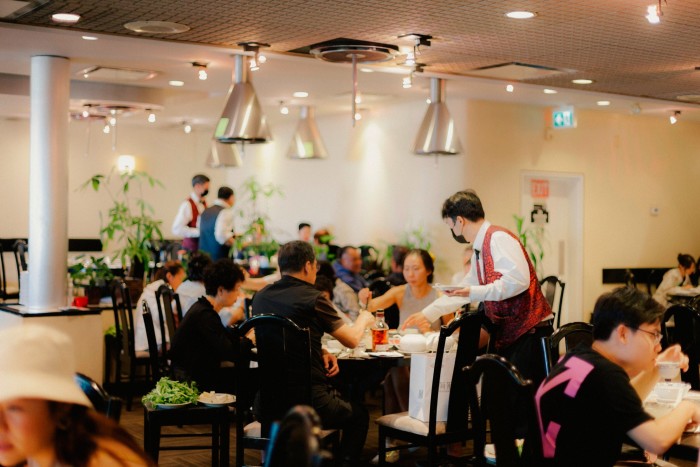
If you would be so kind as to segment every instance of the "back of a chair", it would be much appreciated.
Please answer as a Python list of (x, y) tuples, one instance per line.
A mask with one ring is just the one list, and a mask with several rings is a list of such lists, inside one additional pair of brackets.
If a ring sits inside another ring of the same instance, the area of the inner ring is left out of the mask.
[(135, 358), (135, 348), (134, 325), (131, 298), (128, 287), (123, 280), (116, 280), (112, 285), (111, 291), (116, 333), (122, 354), (129, 358)]
[[(459, 329), (459, 340), (456, 352), (454, 369), (451, 382), (448, 406), (447, 431), (459, 431), (466, 430), (468, 425), (468, 413), (469, 409), (468, 402), (464, 397), (467, 385), (467, 380), (461, 369), (473, 363), (477, 354), (482, 319), (477, 313), (468, 313), (459, 315), (448, 324), (441, 326), (436, 354), (435, 368), (431, 388), (431, 394), (439, 394), (440, 378), (444, 353), (446, 338), (452, 335)], [(429, 413), (428, 429), (431, 434), (436, 434), (438, 397), (431, 397)]]
[[(557, 329), (561, 324), (561, 320), (563, 300), (565, 288), (565, 283), (555, 276), (548, 276), (543, 279), (540, 282), (543, 294), (552, 309), (556, 314), (556, 323)], [(557, 289), (559, 289), (559, 293), (557, 295)], [(558, 302), (556, 301), (558, 297)]]
[(549, 359), (550, 368), (555, 365), (563, 354), (560, 350), (562, 340), (564, 344), (564, 353), (568, 352), (579, 344), (583, 344), (589, 346), (593, 344), (593, 325), (583, 322), (572, 322), (564, 325), (558, 329), (547, 339), (548, 343)]
[[(679, 344), (683, 352), (689, 356), (689, 370), (681, 374), (682, 380), (691, 383), (692, 389), (700, 389), (700, 375), (698, 369), (700, 362), (700, 314), (693, 308), (687, 305), (677, 304), (669, 307), (665, 312), (663, 329), (665, 338), (668, 344)], [(673, 332), (669, 332), (667, 324), (672, 317), (674, 321)]]
[(166, 340), (165, 326), (167, 326), (168, 334), (171, 341), (175, 335), (176, 325), (176, 321), (172, 305), (174, 300), (175, 293), (169, 284), (163, 284), (157, 289), (155, 294), (159, 317), (161, 337), (161, 341), (165, 347)]
[(649, 295), (653, 295), (663, 279), (663, 276), (668, 269), (652, 269), (649, 273), (647, 279), (647, 292)]
[(28, 267), (27, 257), (26, 257), (28, 250), (28, 245), (26, 241), (22, 240), (17, 240), (13, 245), (13, 250), (16, 262), (17, 268), (18, 278), (20, 271), (27, 271)]
[(75, 380), (92, 404), (96, 411), (103, 414), (119, 423), (122, 403), (121, 399), (110, 396), (99, 384), (89, 377), (80, 373), (76, 373)]
[(313, 408), (309, 406), (294, 406), (285, 416), (283, 420), (272, 429), (269, 443), (266, 452), (264, 467), (313, 466), (321, 466), (325, 460), (324, 455), (320, 450), (321, 420)]
[[(259, 416), (262, 427), (262, 437), (267, 437), (271, 423), (280, 419), (295, 405), (311, 405), (311, 358), (310, 333), (308, 329), (297, 326), (291, 319), (277, 315), (261, 314), (248, 319), (237, 328), (240, 336), (247, 334), (251, 329), (255, 330), (258, 368), (260, 384), (260, 411)], [(238, 390), (238, 397), (245, 398), (247, 392), (243, 386), (248, 379), (247, 374), (250, 357), (245, 351), (241, 351), (236, 362)], [(243, 399), (244, 407), (249, 407)]]
[(4, 252), (2, 247), (2, 243), (0, 240), (0, 299), (7, 299), (7, 288), (6, 271), (4, 257)]
[[(487, 422), (490, 429), (492, 442), (495, 446), (498, 467), (519, 467), (539, 465), (537, 461), (542, 458), (538, 429), (537, 415), (532, 382), (524, 379), (515, 366), (498, 355), (488, 354), (478, 357), (471, 366), (465, 369), (469, 379), (468, 392), (474, 430), (474, 452), (478, 465), (486, 465), (484, 453), (486, 438)], [(524, 443), (520, 454), (516, 445), (516, 439), (524, 439)], [(522, 414), (526, 417), (524, 421), (513, 414)], [(478, 393), (477, 385), (481, 379), (481, 394)]]
[(153, 320), (153, 318), (148, 303), (144, 300), (142, 303), (142, 311), (141, 315), (144, 322), (145, 333), (147, 338), (149, 359), (150, 373), (154, 383), (158, 381), (161, 375), (161, 365)]

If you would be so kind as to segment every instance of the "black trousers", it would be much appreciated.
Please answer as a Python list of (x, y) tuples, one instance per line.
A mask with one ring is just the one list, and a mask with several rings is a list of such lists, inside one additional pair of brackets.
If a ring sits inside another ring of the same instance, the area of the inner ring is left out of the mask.
[(551, 323), (534, 328), (519, 338), (512, 344), (506, 348), (500, 349), (497, 353), (513, 363), (525, 378), (532, 380), (535, 391), (546, 376), (544, 354), (542, 349), (541, 338), (550, 336), (553, 332), (553, 327)]
[(330, 386), (314, 386), (312, 390), (313, 406), (321, 419), (323, 429), (342, 429), (341, 447), (340, 448), (343, 462), (353, 465), (358, 465), (367, 435), (369, 420), (369, 413), (364, 406), (356, 402), (348, 402), (342, 399), (339, 392)]

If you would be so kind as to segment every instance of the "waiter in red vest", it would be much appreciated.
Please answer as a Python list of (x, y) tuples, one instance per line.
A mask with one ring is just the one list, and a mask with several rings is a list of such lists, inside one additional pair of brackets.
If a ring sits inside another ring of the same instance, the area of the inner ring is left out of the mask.
[(544, 364), (540, 341), (542, 337), (553, 333), (551, 308), (543, 295), (533, 266), (523, 246), (515, 235), (504, 228), (495, 226), (486, 220), (480, 199), (472, 189), (455, 193), (445, 201), (442, 208), (442, 219), (450, 228), (453, 238), (460, 243), (469, 243), (473, 245), (472, 268), (459, 285), (464, 287), (449, 292), (406, 320), (404, 327), (416, 326), (421, 328), (471, 301), (482, 302), (485, 316), (482, 336), (489, 337), (490, 351), (494, 351), (509, 360), (528, 378), (533, 379), (537, 385), (544, 377)]
[(172, 233), (177, 236), (183, 237), (182, 244), (183, 248), (191, 252), (197, 252), (200, 233), (198, 222), (199, 216), (207, 206), (205, 198), (209, 190), (210, 178), (202, 174), (197, 174), (192, 179), (193, 190), (189, 197), (181, 204), (172, 226)]

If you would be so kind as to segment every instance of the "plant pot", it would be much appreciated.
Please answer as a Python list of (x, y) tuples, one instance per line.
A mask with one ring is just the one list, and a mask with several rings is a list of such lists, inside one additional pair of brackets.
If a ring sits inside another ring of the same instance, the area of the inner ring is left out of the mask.
[[(127, 286), (129, 290), (129, 293), (133, 307), (135, 307), (143, 291), (144, 287), (144, 283), (143, 279), (135, 278), (124, 278), (124, 281)], [(140, 310), (137, 311), (140, 313)]]
[(104, 287), (94, 286), (88, 286), (85, 290), (86, 294), (88, 298), (88, 305), (98, 305), (100, 302), (104, 291)]

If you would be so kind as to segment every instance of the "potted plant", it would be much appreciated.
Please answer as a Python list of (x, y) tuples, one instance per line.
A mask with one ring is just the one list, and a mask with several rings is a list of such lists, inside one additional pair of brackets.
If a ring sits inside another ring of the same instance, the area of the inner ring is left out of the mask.
[(81, 188), (92, 187), (97, 193), (102, 188), (107, 192), (113, 204), (108, 210), (106, 218), (100, 213), (101, 226), (100, 235), (105, 250), (111, 242), (116, 239), (119, 245), (114, 254), (113, 258), (119, 258), (122, 265), (127, 265), (127, 257), (130, 262), (129, 276), (139, 281), (142, 287), (145, 273), (150, 267), (149, 263), (153, 258), (152, 249), (155, 242), (163, 239), (160, 227), (163, 222), (153, 217), (154, 211), (151, 205), (144, 199), (143, 193), (144, 183), (152, 188), (156, 186), (163, 187), (162, 183), (143, 171), (124, 172), (117, 174), (112, 170), (108, 175), (96, 174), (83, 184)]
[[(69, 268), (69, 273), (74, 287), (80, 287), (84, 289), (88, 299), (88, 304), (98, 304), (107, 290), (107, 286), (114, 276), (110, 268), (103, 257), (89, 256), (88, 260), (79, 262)], [(76, 258), (80, 260), (85, 257), (82, 255)]]
[(535, 225), (528, 228), (524, 228), (524, 216), (513, 215), (516, 227), (515, 232), (526, 251), (532, 263), (538, 277), (543, 277), (542, 264), (544, 257), (544, 241), (545, 232), (544, 227)]

